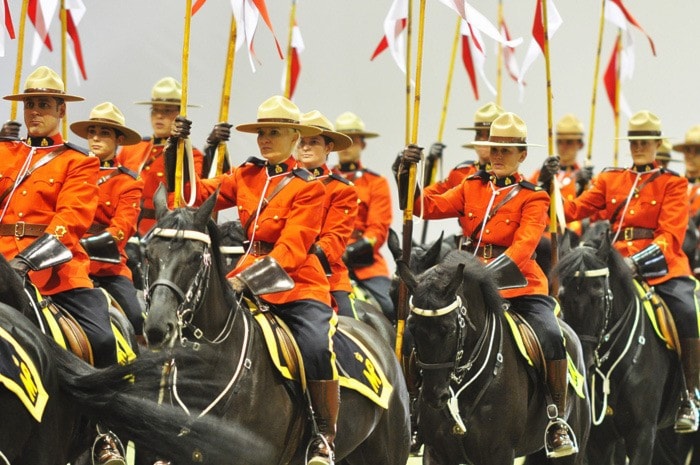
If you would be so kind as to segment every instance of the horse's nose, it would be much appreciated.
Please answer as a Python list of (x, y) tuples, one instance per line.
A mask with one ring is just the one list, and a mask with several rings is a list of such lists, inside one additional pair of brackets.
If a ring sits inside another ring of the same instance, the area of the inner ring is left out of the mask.
[(152, 326), (146, 325), (144, 329), (145, 334), (149, 347), (159, 347), (163, 345), (169, 341), (174, 331), (174, 326), (172, 323), (168, 323), (163, 326)]

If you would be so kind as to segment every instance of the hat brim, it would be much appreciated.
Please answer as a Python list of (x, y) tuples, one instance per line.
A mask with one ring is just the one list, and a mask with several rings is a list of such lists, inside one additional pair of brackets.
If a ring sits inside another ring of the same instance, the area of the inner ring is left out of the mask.
[(353, 140), (348, 136), (342, 133), (337, 132), (333, 131), (323, 130), (321, 135), (330, 139), (334, 143), (333, 151), (339, 151), (344, 150), (348, 148), (353, 145)]
[(669, 136), (662, 135), (658, 136), (653, 136), (645, 135), (643, 136), (631, 136), (619, 137), (615, 139), (618, 140), (659, 140), (669, 138)]
[(519, 147), (543, 147), (543, 145), (530, 143), (527, 142), (523, 143), (506, 143), (502, 142), (480, 141), (476, 141), (471, 144), (474, 146), (490, 146), (488, 147), (496, 146)]
[(350, 137), (355, 136), (360, 136), (364, 138), (375, 138), (379, 136), (379, 134), (377, 133), (361, 131), (345, 131), (339, 130), (338, 132), (342, 134), (346, 135)]
[(555, 135), (555, 139), (568, 140), (583, 140), (584, 136), (582, 133), (558, 133)]
[[(180, 107), (182, 103), (177, 102), (158, 100), (153, 100), (149, 101), (138, 101), (133, 104), (140, 105), (160, 105), (175, 106)], [(192, 108), (201, 108), (203, 105), (191, 104), (187, 104), (187, 107)]]
[(8, 95), (3, 97), (4, 100), (15, 101), (23, 101), (28, 98), (37, 97), (47, 97), (58, 98), (63, 100), (67, 102), (76, 102), (86, 100), (82, 97), (68, 94), (62, 94), (55, 92), (32, 92), (30, 93), (25, 93)]
[(696, 143), (687, 143), (677, 144), (672, 146), (672, 150), (678, 152), (684, 152), (686, 148), (695, 147), (700, 147), (700, 142)]
[(462, 148), (473, 149), (475, 149), (476, 148), (474, 144), (472, 143), (467, 143), (469, 144), (465, 144), (461, 145)]
[(680, 162), (683, 161), (672, 157), (668, 155), (661, 155), (657, 153), (655, 157), (658, 160), (662, 160), (672, 162)]
[(291, 128), (299, 131), (301, 136), (306, 137), (318, 135), (322, 134), (322, 130), (316, 127), (301, 124), (278, 122), (257, 122), (253, 123), (249, 123), (236, 126), (237, 131), (249, 133), (256, 133), (260, 128), (279, 127)]
[(135, 131), (127, 127), (115, 123), (111, 123), (103, 121), (98, 121), (88, 120), (86, 121), (80, 121), (72, 123), (70, 126), (71, 131), (78, 136), (82, 138), (87, 139), (88, 128), (92, 126), (97, 126), (97, 125), (111, 128), (120, 132), (124, 135), (125, 139), (120, 145), (133, 145), (139, 143), (142, 139), (141, 135)]

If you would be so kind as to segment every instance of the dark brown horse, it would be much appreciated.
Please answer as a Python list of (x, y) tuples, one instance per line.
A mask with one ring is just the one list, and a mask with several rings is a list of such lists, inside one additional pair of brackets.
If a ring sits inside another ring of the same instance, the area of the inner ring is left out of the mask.
[[(408, 320), (408, 328), (412, 332), (422, 374), (420, 413), (420, 425), (425, 446), (424, 464), (454, 465), (466, 463), (503, 465), (512, 464), (515, 457), (531, 454), (544, 447), (544, 432), (548, 422), (543, 384), (531, 370), (516, 346), (505, 319), (502, 300), (492, 276), (473, 256), (460, 250), (447, 255), (444, 261), (415, 277), (404, 263), (398, 262), (399, 274), (412, 293), (412, 312)], [(578, 439), (580, 448), (585, 447), (590, 422), (587, 397), (581, 398), (570, 387), (567, 407), (568, 421)], [(569, 352), (579, 371), (583, 372), (582, 356), (578, 338), (566, 325), (562, 325)], [(556, 459), (556, 463), (583, 463), (583, 453)]]
[[(304, 463), (306, 446), (311, 434), (306, 403), (297, 388), (285, 382), (271, 361), (261, 330), (226, 280), (219, 251), (218, 230), (210, 218), (215, 202), (214, 195), (198, 209), (177, 209), (169, 212), (162, 190), (155, 197), (158, 222), (152, 235), (146, 242), (148, 293), (148, 314), (145, 324), (145, 331), (150, 345), (155, 348), (194, 343), (215, 348), (217, 356), (211, 360), (210, 378), (221, 387), (219, 396), (210, 398), (178, 389), (178, 398), (171, 396), (176, 403), (185, 396), (191, 399), (192, 405), (226, 419), (234, 419), (269, 443), (274, 456), (272, 460), (260, 460), (260, 464)], [(355, 320), (340, 318), (339, 327), (361, 341), (378, 362), (394, 388), (385, 410), (352, 389), (341, 388), (341, 404), (336, 445), (336, 457), (344, 463), (406, 465), (409, 445), (408, 397), (398, 362), (390, 349), (368, 325)], [(186, 371), (188, 367), (177, 367), (178, 371)]]

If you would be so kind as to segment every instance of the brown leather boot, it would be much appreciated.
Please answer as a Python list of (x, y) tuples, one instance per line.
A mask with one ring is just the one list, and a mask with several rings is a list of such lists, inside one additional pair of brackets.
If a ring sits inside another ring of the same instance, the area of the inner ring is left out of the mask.
[(104, 465), (126, 465), (126, 462), (118, 445), (116, 436), (110, 432), (111, 433), (99, 434), (97, 437), (93, 446), (93, 455), (95, 464)]
[(700, 339), (681, 339), (681, 363), (686, 384), (687, 396), (683, 396), (676, 417), (674, 429), (677, 433), (692, 433), (698, 430), (699, 417), (698, 408), (700, 400), (698, 397), (698, 388), (700, 384)]
[(546, 445), (547, 457), (552, 458), (561, 457), (574, 454), (578, 452), (573, 432), (570, 427), (564, 419), (566, 404), (566, 399), (568, 383), (567, 378), (568, 363), (566, 359), (560, 360), (547, 360), (547, 382), (554, 405), (548, 406), (548, 413), (550, 421), (547, 427), (546, 436)]
[(409, 395), (410, 420), (411, 430), (411, 434), (410, 453), (415, 455), (419, 453), (423, 443), (418, 431), (418, 414), (417, 410), (418, 404), (418, 399), (420, 394), (419, 385), (419, 376), (415, 358), (415, 353), (413, 350), (410, 355), (402, 355), (401, 360), (401, 364), (406, 382)]
[(334, 461), (334, 441), (337, 430), (337, 422), (340, 399), (340, 388), (338, 380), (315, 380), (313, 381), (307, 381), (314, 417), (319, 430), (320, 436), (313, 439), (310, 450), (310, 457), (306, 465), (333, 465)]

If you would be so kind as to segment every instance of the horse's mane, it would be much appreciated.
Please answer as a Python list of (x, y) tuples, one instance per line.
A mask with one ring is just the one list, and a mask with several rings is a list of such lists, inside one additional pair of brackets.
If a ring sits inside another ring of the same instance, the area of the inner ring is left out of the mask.
[(234, 220), (218, 224), (219, 233), (222, 243), (228, 243), (225, 245), (242, 245), (247, 238), (239, 220)]
[(487, 268), (474, 256), (464, 251), (454, 250), (447, 254), (441, 263), (423, 273), (419, 279), (422, 285), (416, 291), (416, 296), (423, 292), (425, 298), (430, 293), (443, 294), (449, 284), (448, 279), (454, 275), (459, 267), (463, 265), (462, 280), (462, 291), (466, 294), (465, 284), (475, 284), (481, 292), (487, 311), (501, 315), (503, 311), (503, 300), (498, 289), (492, 272)]

